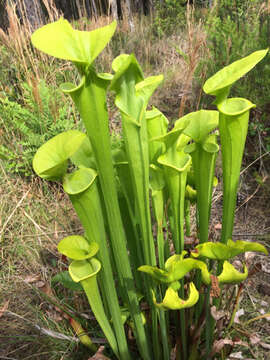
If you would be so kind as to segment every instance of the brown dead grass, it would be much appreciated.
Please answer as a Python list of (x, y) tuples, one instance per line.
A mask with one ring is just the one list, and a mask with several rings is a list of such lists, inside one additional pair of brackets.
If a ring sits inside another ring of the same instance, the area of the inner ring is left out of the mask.
[[(57, 244), (60, 239), (66, 235), (81, 230), (80, 225), (75, 215), (69, 200), (57, 185), (46, 184), (38, 179), (34, 179), (31, 181), (26, 181), (21, 178), (9, 178), (5, 172), (1, 162), (0, 161), (1, 181), (0, 187), (1, 203), (0, 209), (1, 227), (1, 253), (0, 270), (1, 281), (7, 287), (12, 289), (14, 282), (21, 282), (26, 275), (40, 273), (45, 276), (47, 276), (44, 262), (41, 255), (44, 250), (53, 257), (57, 257)], [(0, 301), (4, 302), (4, 294), (0, 292)]]
[[(35, 358), (44, 359), (60, 359), (63, 354), (65, 348), (76, 347), (77, 343), (59, 342), (52, 337), (42, 335), (38, 327), (49, 329), (72, 336), (72, 331), (65, 321), (59, 322), (52, 318), (49, 304), (45, 302), (34, 289), (32, 285), (38, 286), (38, 282), (49, 283), (52, 275), (59, 271), (60, 261), (57, 251), (57, 244), (61, 238), (69, 234), (81, 232), (81, 227), (75, 215), (69, 200), (57, 185), (48, 185), (37, 179), (27, 181), (20, 178), (10, 178), (5, 172), (0, 161), (0, 195), (1, 199), (0, 210), (1, 227), (0, 248), (0, 309), (7, 303), (7, 309), (0, 315), (0, 358), (4, 357), (20, 359)], [(33, 285), (34, 279), (39, 279)], [(59, 355), (55, 354), (59, 349)]]
[[(164, 74), (165, 79), (163, 84), (153, 97), (152, 102), (170, 117), (176, 118), (186, 109), (195, 110), (199, 102), (200, 94), (194, 83), (194, 74), (201, 59), (207, 55), (205, 45), (205, 34), (200, 23), (195, 25), (192, 8), (188, 7), (187, 16), (187, 26), (185, 31), (175, 29), (175, 34), (168, 38), (157, 38), (153, 33), (153, 25), (149, 17), (134, 17), (132, 20), (133, 28), (125, 19), (120, 21), (115, 35), (110, 43), (98, 58), (97, 67), (102, 71), (111, 72), (111, 63), (116, 56), (122, 53), (135, 53), (138, 60), (147, 75)], [(69, 63), (52, 58), (35, 49), (31, 44), (30, 39), (33, 28), (25, 16), (22, 24), (13, 5), (7, 5), (7, 10), (9, 22), (9, 27), (6, 34), (0, 28), (0, 42), (8, 52), (8, 56), (16, 66), (15, 74), (16, 82), (13, 86), (20, 87), (21, 82), (25, 81), (35, 90), (35, 84), (42, 79), (54, 86), (58, 86), (59, 70), (63, 75), (66, 81), (76, 81), (76, 77)], [(82, 30), (89, 30), (106, 25), (113, 20), (108, 16), (101, 16), (88, 22), (83, 18), (73, 24), (75, 28)], [(53, 0), (42, 0), (49, 15), (48, 22), (54, 21), (60, 18), (62, 14), (57, 11)], [(187, 60), (177, 52), (178, 47), (186, 54)], [(6, 84), (2, 84), (0, 91), (8, 91)], [(39, 21), (40, 25), (44, 22), (44, 18), (40, 17)], [(23, 7), (20, 13), (25, 14)], [(7, 67), (9, 62), (7, 57)]]

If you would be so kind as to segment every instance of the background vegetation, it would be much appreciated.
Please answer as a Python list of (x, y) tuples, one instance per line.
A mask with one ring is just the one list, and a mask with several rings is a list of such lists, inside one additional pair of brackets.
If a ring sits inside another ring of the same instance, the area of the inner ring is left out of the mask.
[[(85, 350), (76, 340), (72, 328), (55, 306), (45, 299), (46, 295), (57, 294), (61, 304), (69, 308), (71, 294), (59, 285), (51, 286), (50, 279), (61, 269), (66, 269), (65, 261), (57, 255), (56, 244), (64, 236), (81, 229), (68, 200), (57, 186), (50, 187), (34, 177), (31, 165), (33, 155), (38, 147), (51, 137), (64, 130), (82, 127), (79, 117), (68, 98), (58, 91), (58, 86), (61, 82), (71, 80), (70, 64), (46, 57), (34, 50), (30, 42), (30, 36), (34, 28), (44, 23), (58, 19), (62, 15), (73, 21), (73, 26), (79, 29), (92, 29), (109, 23), (113, 16), (118, 18), (118, 30), (112, 41), (99, 58), (98, 66), (105, 71), (109, 71), (112, 60), (117, 54), (134, 52), (146, 74), (152, 75), (164, 73), (165, 81), (151, 101), (173, 121), (184, 114), (202, 107), (210, 109), (212, 100), (200, 92), (203, 81), (222, 67), (254, 51), (268, 47), (270, 43), (270, 2), (261, 0), (195, 0), (188, 6), (185, 1), (173, 0), (154, 1), (130, 0), (115, 2), (117, 9), (104, 0), (72, 0), (8, 1), (0, 0), (0, 16), (3, 28), (0, 32), (0, 161), (1, 228), (0, 233), (0, 323), (0, 356), (19, 359), (35, 358), (44, 359), (66, 359), (87, 358)], [(270, 229), (269, 194), (270, 108), (270, 66), (269, 55), (233, 88), (233, 96), (244, 95), (258, 106), (252, 113), (246, 150), (245, 167), (254, 162), (243, 174), (239, 198), (239, 215), (244, 225), (238, 224), (235, 231), (249, 238), (253, 235), (268, 244)], [(258, 315), (260, 310), (267, 311), (260, 302), (269, 299), (266, 292), (250, 294), (248, 288), (243, 299), (246, 313), (250, 318)], [(72, 311), (80, 316), (82, 323), (92, 315), (85, 312), (85, 302), (78, 296)], [(219, 205), (221, 194), (217, 192), (215, 199), (216, 214), (213, 220), (213, 232), (219, 237), (218, 226), (220, 220)], [(118, 114), (111, 111), (111, 129), (117, 144), (120, 124)], [(270, 323), (262, 319), (255, 330), (269, 343), (269, 334), (265, 335)], [(264, 359), (264, 350), (258, 346), (253, 347), (253, 358)], [(88, 329), (92, 336), (98, 336), (98, 329)], [(251, 334), (255, 328), (246, 328)], [(251, 216), (247, 209), (253, 209)]]

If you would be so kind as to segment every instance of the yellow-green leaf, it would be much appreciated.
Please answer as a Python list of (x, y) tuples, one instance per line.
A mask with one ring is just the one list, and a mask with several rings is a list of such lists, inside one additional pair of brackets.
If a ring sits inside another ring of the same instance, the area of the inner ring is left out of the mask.
[(79, 148), (82, 144), (86, 137), (85, 133), (75, 130), (70, 130), (65, 132), (64, 132), (57, 135), (48, 141), (39, 148), (36, 153), (33, 160), (33, 168), (37, 175), (45, 179), (50, 180), (57, 180), (62, 178), (65, 173), (67, 168), (68, 160)]
[(191, 252), (191, 255), (196, 258), (199, 257), (204, 257), (215, 260), (227, 260), (235, 256), (248, 251), (262, 252), (267, 255), (268, 253), (265, 247), (259, 243), (244, 241), (239, 240), (235, 242), (229, 239), (227, 244), (220, 243), (206, 242), (202, 244), (197, 245), (194, 251)]
[(223, 269), (222, 273), (218, 276), (218, 279), (219, 283), (228, 283), (235, 284), (239, 283), (243, 281), (247, 278), (248, 274), (248, 270), (246, 266), (247, 265), (243, 265), (244, 269), (244, 272), (242, 273), (235, 269), (235, 267), (227, 261), (225, 261), (223, 265)]
[(91, 186), (95, 180), (97, 176), (97, 174), (95, 170), (87, 168), (80, 168), (72, 173), (66, 174), (63, 179), (63, 187), (66, 193), (70, 194), (68, 195), (73, 195), (78, 194), (84, 191)]
[(203, 87), (204, 92), (208, 94), (219, 96), (225, 89), (228, 95), (228, 91), (232, 84), (243, 76), (253, 68), (259, 62), (267, 55), (268, 49), (264, 49), (266, 50), (262, 50), (254, 52), (248, 56), (236, 61), (220, 70), (206, 81)]
[(155, 298), (153, 299), (156, 306), (160, 308), (162, 308), (166, 310), (178, 310), (191, 307), (196, 304), (199, 298), (199, 294), (193, 282), (191, 282), (189, 288), (189, 296), (187, 300), (184, 300), (179, 297), (178, 292), (169, 287), (166, 292), (163, 300), (162, 303), (157, 303)]
[(34, 32), (31, 38), (33, 45), (38, 49), (49, 55), (53, 56), (60, 59), (68, 60), (77, 63), (91, 64), (102, 51), (110, 40), (114, 33), (116, 28), (116, 23), (115, 21), (108, 25), (91, 31), (81, 31), (73, 29), (71, 25), (68, 21), (62, 18), (57, 21), (46, 25), (40, 28)]
[(92, 258), (89, 260), (74, 260), (69, 266), (69, 272), (72, 279), (76, 282), (80, 282), (87, 279), (91, 277), (95, 277), (100, 270), (101, 268), (101, 264), (96, 258)]
[(58, 251), (68, 257), (75, 260), (82, 260), (90, 258), (94, 256), (95, 256), (99, 249), (99, 245), (95, 242), (89, 243), (84, 237), (77, 235), (73, 235), (71, 236), (66, 237), (59, 242), (58, 247)]

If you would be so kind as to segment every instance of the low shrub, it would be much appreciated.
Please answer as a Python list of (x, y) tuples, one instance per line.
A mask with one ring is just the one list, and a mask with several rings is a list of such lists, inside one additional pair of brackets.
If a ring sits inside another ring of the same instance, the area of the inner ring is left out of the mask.
[(23, 104), (17, 101), (11, 100), (7, 94), (3, 93), (0, 99), (0, 126), (2, 130), (2, 139), (0, 147), (0, 156), (4, 161), (4, 165), (8, 173), (28, 176), (32, 174), (32, 159), (34, 154), (41, 145), (59, 132), (76, 128), (80, 125), (74, 121), (74, 114), (72, 106), (68, 100), (63, 101), (63, 96), (60, 91), (54, 90), (43, 81), (38, 82), (40, 83), (35, 82), (31, 88), (27, 83), (21, 84)]

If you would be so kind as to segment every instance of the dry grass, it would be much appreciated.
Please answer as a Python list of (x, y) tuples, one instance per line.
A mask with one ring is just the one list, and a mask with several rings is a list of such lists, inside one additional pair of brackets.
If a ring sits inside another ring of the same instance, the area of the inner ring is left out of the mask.
[[(193, 85), (195, 71), (201, 59), (206, 56), (205, 47), (205, 34), (200, 23), (195, 25), (192, 8), (188, 6), (186, 31), (178, 30), (169, 38), (157, 38), (153, 31), (153, 25), (151, 17), (132, 17), (132, 28), (126, 18), (120, 21), (116, 33), (111, 42), (99, 57), (97, 65), (102, 71), (110, 72), (112, 60), (121, 53), (134, 53), (142, 67), (146, 75), (164, 74), (165, 79), (164, 83), (157, 92), (152, 101), (157, 106), (169, 116), (176, 118), (183, 113), (186, 107), (191, 110), (195, 110), (200, 96), (197, 89)], [(9, 22), (9, 27), (6, 34), (0, 28), (0, 42), (5, 48), (8, 53), (6, 59), (7, 67), (12, 57), (12, 63), (16, 64), (14, 76), (14, 85), (20, 92), (20, 83), (25, 81), (35, 90), (41, 78), (51, 85), (58, 86), (60, 81), (77, 81), (69, 63), (52, 58), (33, 48), (30, 42), (30, 38), (33, 31), (33, 26), (25, 16), (25, 9), (21, 7), (20, 11), (23, 16), (23, 24), (19, 19), (14, 5), (7, 5), (7, 10)], [(113, 20), (108, 16), (100, 16), (91, 20), (86, 20), (86, 10), (82, 7), (79, 11), (83, 14), (81, 19), (73, 23), (74, 27), (81, 30), (89, 30), (106, 25)], [(56, 8), (53, 0), (42, 0), (47, 10), (48, 16), (47, 22), (55, 21), (62, 15)], [(44, 17), (39, 14), (36, 27), (44, 24)], [(8, 86), (3, 82), (0, 91), (9, 92)], [(186, 54), (186, 58), (177, 53), (179, 48)], [(58, 78), (60, 73), (62, 77)]]
[[(53, 59), (50, 59), (42, 53), (37, 51), (31, 46), (30, 39), (31, 34), (33, 31), (33, 27), (25, 15), (25, 10), (23, 7), (23, 2), (19, 2), (19, 9), (23, 17), (23, 25), (21, 22), (17, 13), (15, 4), (8, 3), (6, 7), (9, 24), (9, 26), (6, 34), (1, 28), (0, 31), (0, 44), (4, 45), (13, 61), (16, 63), (16, 76), (19, 81), (27, 81), (30, 85), (32, 79), (46, 79), (48, 75), (48, 69), (53, 67)], [(52, 20), (56, 19), (54, 12), (54, 7), (52, 6), (49, 14)], [(38, 14), (39, 24), (43, 24), (43, 20), (40, 14)]]
[[(21, 178), (9, 178), (0, 162), (1, 180), (1, 186), (0, 190), (1, 198), (0, 216), (2, 224), (0, 233), (1, 237), (1, 266), (6, 266), (11, 257), (21, 261), (20, 265), (25, 268), (17, 267), (9, 269), (14, 274), (19, 274), (27, 272), (31, 273), (40, 270), (40, 252), (46, 243), (46, 249), (53, 254), (55, 254), (57, 241), (64, 235), (73, 231), (73, 221), (77, 222), (72, 207), (62, 190), (56, 185), (53, 186), (45, 183), (38, 179), (27, 182)], [(65, 220), (67, 216), (71, 220), (68, 224)]]
[[(180, 103), (183, 110), (187, 102), (189, 108), (193, 110), (196, 106), (195, 101), (199, 96), (191, 91), (195, 71), (200, 60), (205, 54), (203, 50), (205, 35), (200, 24), (196, 26), (189, 9), (187, 15), (187, 32), (179, 31), (169, 38), (157, 38), (153, 33), (153, 25), (150, 18), (143, 16), (131, 19), (135, 31), (131, 30), (130, 25), (125, 19), (119, 22), (117, 31), (113, 39), (100, 56), (97, 65), (101, 70), (110, 72), (112, 60), (121, 53), (135, 53), (138, 60), (147, 75), (164, 74), (165, 80), (163, 85), (151, 101), (169, 116), (177, 117)], [(22, 24), (13, 5), (7, 5), (9, 26), (7, 34), (0, 30), (0, 42), (5, 48), (8, 53), (6, 60), (7, 67), (12, 57), (12, 62), (16, 64), (14, 76), (16, 80), (14, 86), (20, 90), (20, 83), (25, 81), (35, 90), (40, 79), (44, 79), (49, 85), (59, 86), (59, 72), (63, 80), (76, 81), (76, 76), (71, 70), (72, 68), (69, 63), (52, 58), (31, 47), (30, 38), (34, 26), (25, 18)], [(88, 22), (84, 17), (73, 24), (78, 30), (89, 30), (106, 25), (113, 20), (107, 16), (101, 16)], [(55, 8), (53, 0), (43, 0), (49, 16), (48, 22), (56, 20), (62, 15)], [(178, 48), (187, 54), (188, 62), (177, 52)], [(1, 91), (9, 92), (8, 86), (3, 82)], [(44, 18), (40, 16), (39, 25), (44, 24)], [(24, 8), (20, 12), (24, 14)]]
[(69, 201), (57, 185), (48, 185), (37, 179), (27, 182), (20, 178), (10, 178), (5, 172), (0, 161), (0, 194), (1, 198), (0, 211), (1, 227), (0, 250), (0, 310), (6, 305), (6, 311), (0, 314), (1, 321), (0, 336), (0, 358), (31, 359), (35, 357), (39, 359), (60, 359), (65, 352), (78, 347), (78, 343), (71, 340), (60, 341), (51, 336), (44, 336), (40, 329), (48, 329), (73, 337), (73, 333), (67, 322), (62, 319), (56, 318), (52, 308), (41, 298), (37, 289), (43, 284), (48, 284), (52, 275), (61, 270), (61, 262), (57, 252), (57, 244), (61, 238), (69, 234), (81, 232), (81, 227)]
[[(197, 68), (202, 59), (205, 55), (207, 51), (206, 40), (206, 34), (203, 28), (201, 20), (196, 25), (194, 18), (194, 8), (189, 5), (187, 7), (186, 19), (187, 21), (187, 48), (184, 52), (186, 55), (186, 68), (184, 85), (183, 92), (181, 99), (178, 117), (182, 117), (185, 113), (185, 109), (187, 100), (194, 96), (193, 86), (194, 80), (194, 75)], [(200, 92), (196, 102), (196, 110), (198, 110), (201, 96), (201, 92)], [(202, 72), (201, 77), (205, 79), (205, 68)]]

